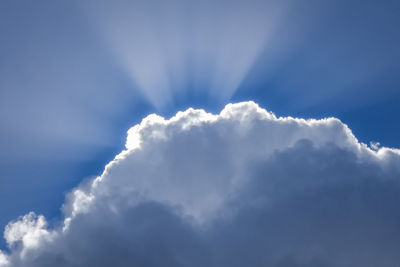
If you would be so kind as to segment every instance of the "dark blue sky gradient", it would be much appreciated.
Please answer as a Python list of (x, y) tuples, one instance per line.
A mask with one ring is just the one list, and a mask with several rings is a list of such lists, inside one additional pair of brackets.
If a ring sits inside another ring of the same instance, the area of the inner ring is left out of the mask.
[[(214, 98), (201, 89), (206, 83), (196, 83), (191, 77), (192, 65), (188, 65), (184, 92), (173, 96), (174, 103), (160, 109), (153, 107), (122, 67), (100, 32), (96, 23), (84, 12), (87, 8), (74, 1), (0, 1), (0, 167), (2, 171), (0, 179), (0, 230), (8, 222), (30, 211), (44, 214), (48, 218), (57, 218), (66, 193), (84, 179), (101, 173), (105, 165), (123, 148), (126, 131), (148, 114), (155, 112), (169, 117), (177, 111), (192, 106), (216, 113), (228, 102), (252, 100), (278, 115), (310, 118), (337, 117), (350, 126), (358, 139), (365, 143), (373, 141), (389, 147), (400, 147), (400, 59), (400, 1), (287, 1), (288, 7), (278, 26), (231, 98), (225, 101)], [(221, 1), (222, 9), (228, 2)], [(213, 5), (206, 6), (210, 9), (217, 8)], [(147, 20), (156, 19), (148, 15)]]

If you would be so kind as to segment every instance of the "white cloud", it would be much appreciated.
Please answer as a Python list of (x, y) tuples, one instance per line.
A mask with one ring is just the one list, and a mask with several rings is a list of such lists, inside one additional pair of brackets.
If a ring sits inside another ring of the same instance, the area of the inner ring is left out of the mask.
[(32, 212), (17, 220), (19, 221), (9, 223), (6, 228), (4, 235), (8, 245), (11, 246), (20, 241), (21, 241), (24, 247), (36, 247), (40, 241), (42, 237), (47, 235), (49, 233), (45, 229), (47, 224), (45, 219), (42, 215), (38, 217)]
[(6, 265), (8, 264), (8, 260), (6, 255), (1, 251), (0, 252), (0, 266)]
[(151, 115), (129, 130), (125, 150), (107, 165), (102, 175), (72, 191), (64, 204), (65, 220), (59, 228), (47, 229), (45, 218), (31, 213), (8, 225), (4, 235), (11, 248), (11, 255), (0, 254), (0, 266), (123, 266), (135, 264), (142, 266), (315, 266), (391, 266), (400, 260), (396, 249), (400, 244), (400, 237), (397, 230), (400, 225), (400, 216), (396, 206), (400, 198), (400, 150), (384, 148), (371, 148), (358, 142), (347, 126), (334, 118), (315, 120), (280, 118), (250, 102), (227, 105), (219, 115), (209, 114), (202, 110), (189, 109), (168, 120), (156, 115)]

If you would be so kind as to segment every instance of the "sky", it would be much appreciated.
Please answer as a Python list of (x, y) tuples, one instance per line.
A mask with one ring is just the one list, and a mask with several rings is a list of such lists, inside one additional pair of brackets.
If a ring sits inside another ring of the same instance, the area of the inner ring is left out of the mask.
[[(0, 244), (0, 264), (7, 259), (9, 266), (100, 266), (97, 260), (106, 264), (110, 259), (96, 258), (96, 251), (106, 251), (126, 262), (140, 262), (144, 266), (159, 266), (160, 262), (149, 261), (146, 248), (157, 254), (163, 246), (171, 243), (171, 253), (166, 252), (159, 258), (173, 266), (196, 266), (205, 264), (223, 266), (260, 264), (249, 260), (253, 257), (272, 266), (388, 266), (397, 261), (395, 248), (400, 240), (393, 232), (400, 224), (398, 213), (393, 204), (397, 201), (399, 169), (398, 150), (388, 148), (399, 148), (400, 114), (400, 33), (400, 4), (396, 1), (315, 0), (297, 1), (242, 0), (100, 1), (17, 1), (5, 0), (0, 2), (0, 194), (0, 229), (6, 229)], [(107, 246), (96, 248), (97, 241), (84, 234), (81, 251), (72, 250), (71, 243), (98, 219), (105, 221), (92, 232), (110, 229), (102, 238), (133, 249), (133, 254)], [(249, 249), (241, 248), (239, 243), (258, 235), (270, 235), (272, 243), (256, 238)], [(292, 221), (296, 209), (300, 224), (287, 224), (291, 232), (277, 226), (282, 221)], [(190, 107), (204, 110), (209, 113), (183, 113), (168, 121), (172, 116)], [(362, 243), (363, 230), (371, 234), (365, 237), (366, 241), (385, 244), (379, 248)], [(363, 225), (360, 231), (342, 222), (351, 219)], [(289, 116), (317, 121), (283, 120), (277, 118)], [(137, 223), (144, 231), (130, 230), (128, 222)], [(310, 204), (319, 199), (329, 212)], [(335, 237), (335, 233), (354, 237), (346, 240)], [(327, 177), (328, 183), (318, 183), (317, 176)], [(359, 253), (367, 251), (372, 256), (363, 260)], [(235, 259), (238, 250), (243, 252), (243, 260)], [(344, 253), (340, 249), (342, 243), (350, 244)], [(378, 257), (386, 257), (388, 262), (375, 262)], [(227, 104), (254, 100), (232, 107)], [(152, 112), (162, 117), (151, 117), (141, 121)], [(272, 252), (262, 256), (260, 251), (267, 248)], [(180, 186), (182, 177), (193, 177)], [(250, 160), (251, 170), (241, 164)], [(148, 218), (156, 218), (154, 224), (148, 224)], [(286, 161), (293, 171), (284, 170)], [(340, 120), (320, 120), (332, 116)], [(128, 241), (138, 235), (138, 243)], [(301, 247), (304, 243), (311, 244), (304, 251)], [(162, 244), (154, 244), (155, 238), (160, 238)], [(299, 174), (301, 181), (290, 180)], [(257, 228), (255, 222), (267, 221)], [(107, 165), (112, 174), (103, 172)], [(117, 214), (113, 222), (109, 214)], [(100, 176), (99, 190), (95, 185)], [(320, 234), (329, 230), (333, 235)], [(233, 135), (224, 140), (221, 135)], [(81, 256), (86, 251), (90, 257)]]

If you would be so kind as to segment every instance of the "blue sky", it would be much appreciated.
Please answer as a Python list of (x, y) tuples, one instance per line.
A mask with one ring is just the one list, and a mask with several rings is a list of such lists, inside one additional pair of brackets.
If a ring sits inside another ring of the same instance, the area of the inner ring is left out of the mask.
[(6, 1), (0, 2), (0, 167), (2, 171), (0, 182), (0, 227), (30, 211), (34, 211), (56, 221), (61, 215), (60, 210), (66, 193), (85, 179), (101, 174), (105, 164), (123, 149), (127, 130), (149, 113), (157, 113), (167, 117), (189, 107), (203, 108), (217, 114), (227, 103), (251, 100), (277, 115), (307, 118), (337, 117), (349, 126), (357, 138), (364, 143), (377, 142), (386, 147), (400, 147), (400, 86), (400, 37), (398, 29), (400, 25), (400, 3), (396, 1), (238, 1), (174, 1), (168, 3), (157, 1), (100, 1)]

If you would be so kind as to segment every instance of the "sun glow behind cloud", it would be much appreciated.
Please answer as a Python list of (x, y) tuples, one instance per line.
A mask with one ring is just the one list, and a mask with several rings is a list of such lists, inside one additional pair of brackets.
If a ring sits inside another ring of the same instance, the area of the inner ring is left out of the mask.
[[(360, 3), (356, 1), (338, 0), (324, 1), (216, 0), (193, 1), (189, 0), (77, 1), (62, 2), (45, 0), (40, 3), (24, 3), (5, 0), (0, 7), (1, 56), (0, 101), (2, 179), (0, 185), (1, 206), (0, 227), (30, 210), (43, 214), (53, 222), (58, 213), (65, 190), (72, 188), (84, 177), (96, 174), (123, 144), (122, 131), (138, 122), (142, 115), (155, 112), (168, 118), (177, 111), (192, 106), (214, 112), (228, 102), (252, 99), (282, 115), (320, 118), (324, 116), (336, 116), (348, 123), (363, 142), (374, 140), (382, 142), (382, 147), (373, 141), (370, 146), (376, 156), (382, 163), (383, 174), (369, 164), (353, 165), (352, 156), (354, 151), (314, 151), (310, 144), (304, 143), (277, 155), (292, 170), (301, 167), (299, 161), (304, 164), (303, 172), (305, 179), (314, 166), (326, 166), (326, 161), (334, 167), (323, 170), (327, 175), (339, 171), (354, 178), (353, 168), (362, 176), (369, 174), (387, 178), (399, 174), (398, 157), (392, 162), (389, 146), (399, 147), (396, 135), (399, 110), (395, 96), (399, 96), (397, 72), (399, 48), (397, 1)], [(7, 236), (10, 243), (21, 243), (28, 248), (36, 249), (39, 243), (51, 240), (44, 218), (31, 213), (19, 219)], [(375, 193), (383, 198), (389, 216), (380, 220), (391, 223), (398, 211), (388, 203), (397, 203), (398, 185), (394, 186), (383, 184), (380, 190), (365, 191), (372, 198)], [(87, 210), (93, 198), (84, 191), (75, 190), (75, 197), (79, 212)], [(140, 129), (130, 130), (127, 146), (128, 151), (141, 146)], [(383, 239), (393, 243), (384, 246), (382, 240), (369, 240), (368, 245), (377, 245), (391, 255), (390, 247), (396, 248), (393, 233)], [(211, 131), (204, 144), (197, 139), (183, 146), (182, 152), (198, 143), (200, 148), (216, 137)], [(210, 196), (193, 216), (199, 217), (211, 202), (220, 202), (218, 197)], [(280, 174), (279, 162), (271, 161), (269, 175)], [(13, 261), (7, 252), (0, 252), (0, 266)], [(362, 266), (387, 266), (364, 258)], [(168, 120), (153, 115), (150, 121), (165, 124)], [(295, 158), (300, 151), (316, 161), (310, 163), (307, 157)], [(373, 224), (381, 212), (371, 211)], [(376, 237), (374, 226), (363, 228)], [(332, 188), (330, 192), (340, 200), (345, 199)], [(357, 245), (344, 240), (352, 252)], [(167, 159), (174, 159), (172, 151), (166, 150)], [(392, 258), (382, 254), (380, 259), (387, 259), (388, 267)], [(11, 249), (19, 256), (19, 244)], [(221, 159), (216, 158), (210, 163), (220, 165)], [(295, 220), (291, 228), (295, 231), (299, 224)], [(195, 154), (193, 160), (201, 159), (202, 153)], [(104, 261), (96, 267), (113, 265)], [(247, 266), (236, 259), (234, 263), (240, 266)], [(60, 231), (50, 223), (49, 230)], [(281, 131), (282, 138), (292, 131)], [(390, 186), (396, 196), (391, 200)], [(323, 229), (337, 237), (337, 232)], [(204, 154), (207, 160), (214, 153)], [(231, 150), (224, 154), (234, 157)], [(227, 255), (243, 254), (230, 251)], [(385, 224), (381, 229), (393, 229)], [(270, 235), (263, 233), (255, 235), (261, 237)], [(96, 224), (88, 223), (90, 230)], [(199, 172), (210, 169), (204, 166)], [(364, 253), (371, 257), (378, 254)], [(109, 206), (112, 212), (119, 210)], [(278, 266), (294, 266), (290, 263)], [(391, 99), (389, 103), (379, 101)]]
[(125, 71), (129, 75), (136, 86), (154, 107), (161, 109), (172, 105), (177, 97), (193, 93), (207, 96), (219, 102), (224, 103), (231, 97), (251, 68), (253, 64), (268, 42), (268, 38), (276, 29), (288, 3), (282, 4), (265, 1), (254, 1), (250, 4), (242, 1), (186, 1), (182, 0), (168, 1), (128, 1), (120, 0), (111, 4), (105, 1), (84, 7), (94, 26), (103, 36)]

